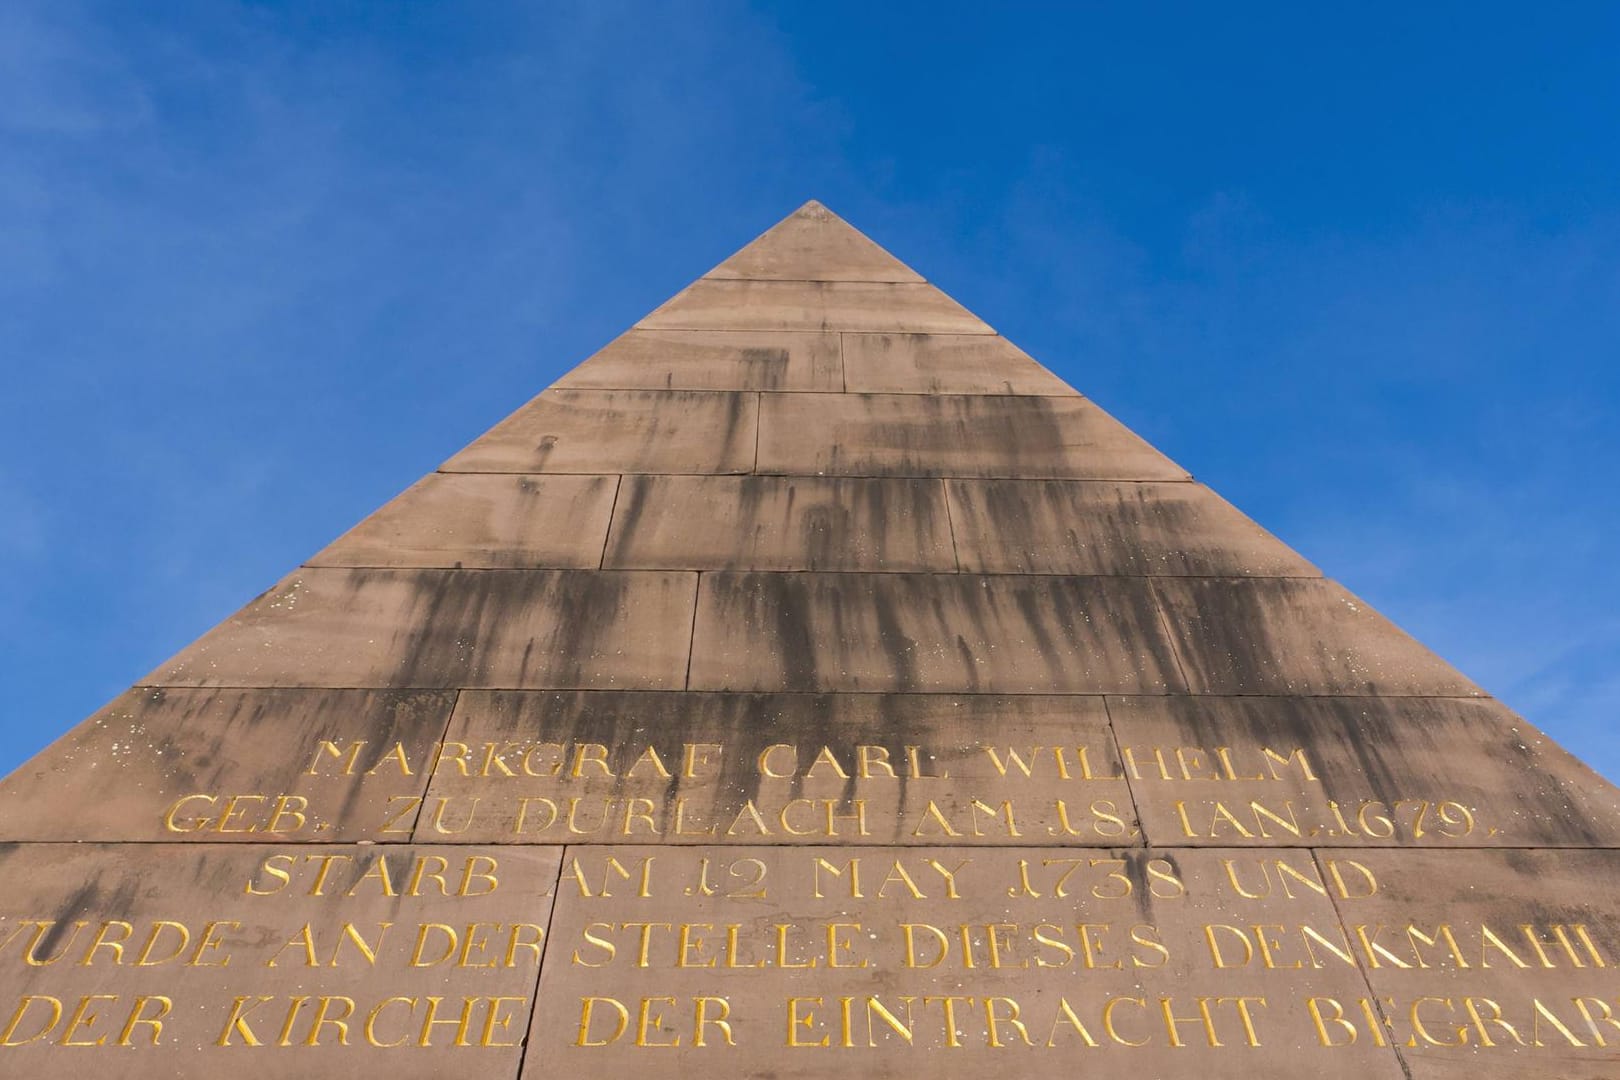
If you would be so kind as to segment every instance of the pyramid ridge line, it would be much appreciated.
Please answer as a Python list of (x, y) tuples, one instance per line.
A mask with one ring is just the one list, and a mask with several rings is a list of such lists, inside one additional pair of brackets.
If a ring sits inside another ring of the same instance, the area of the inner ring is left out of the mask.
[[(714, 332), (718, 329), (722, 332), (734, 332), (835, 333), (869, 335), (889, 335), (904, 334), (914, 336), (944, 336), (935, 332), (927, 331), (846, 329), (838, 327), (800, 328), (743, 325), (723, 328), (694, 325), (659, 325), (647, 326), (639, 322), (632, 328), (653, 331)], [(951, 336), (990, 338), (1004, 336), (986, 323), (984, 331), (958, 330), (948, 331)], [(823, 281), (818, 284), (905, 284), (909, 283)], [(699, 280), (717, 282), (735, 282), (766, 279), (704, 278)]]
[[(692, 695), (715, 697), (832, 697), (855, 696), (947, 699), (968, 696), (1047, 697), (1057, 699), (1182, 699), (1207, 702), (1229, 700), (1275, 701), (1280, 699), (1364, 701), (1374, 702), (1396, 698), (1406, 702), (1419, 701), (1491, 703), (1526, 719), (1492, 694), (1304, 692), (1300, 691), (1270, 693), (1246, 692), (1197, 693), (1186, 691), (1081, 691), (935, 690), (807, 690), (803, 689), (741, 690), (701, 688), (487, 686), (339, 686), (236, 684), (160, 684), (140, 682), (132, 684), (108, 703), (135, 691), (169, 694), (201, 694), (248, 691), (273, 694), (314, 694), (337, 693), (439, 695), (495, 694)], [(1549, 742), (1557, 741), (1542, 733)]]
[(885, 279), (868, 277), (852, 278), (786, 278), (782, 277), (760, 278), (716, 275), (710, 270), (695, 280), (722, 282), (769, 282), (775, 284), (795, 284), (828, 285), (847, 284), (928, 286), (944, 293), (938, 286), (926, 279), (899, 278)]
[[(485, 685), (446, 686), (425, 684), (342, 686), (287, 684), (209, 683), (139, 683), (131, 685), (101, 708), (109, 707), (125, 694), (135, 691), (205, 694), (219, 692), (424, 694), (455, 695), (486, 693), (539, 695), (560, 694), (700, 695), (718, 697), (819, 697), (960, 698), (965, 697), (1010, 698), (1187, 700), (1208, 702), (1232, 700), (1265, 701), (1303, 700), (1479, 702), (1496, 704), (1533, 727), (1533, 722), (1488, 692), (1461, 694), (1394, 692), (1359, 694), (1336, 692), (1280, 691), (1273, 693), (1196, 692), (1177, 690), (1154, 693), (1144, 689), (1128, 691), (996, 690), (971, 689), (951, 690), (775, 689), (731, 689), (687, 686), (641, 687)], [(1561, 747), (1555, 738), (1537, 729), (1543, 740)], [(98, 841), (63, 841), (91, 844)], [(243, 842), (225, 842), (234, 847)]]
[(815, 575), (848, 577), (859, 576), (888, 576), (962, 578), (1006, 578), (1142, 580), (1317, 581), (1341, 584), (1318, 570), (1314, 573), (1249, 575), (1177, 573), (1152, 574), (1059, 572), (1053, 571), (983, 571), (964, 569), (925, 569), (909, 570), (826, 568), (736, 567), (702, 567), (667, 565), (568, 566), (564, 565), (504, 566), (447, 566), (423, 564), (339, 563), (305, 564), (297, 570), (414, 573), (568, 573), (581, 574), (604, 573), (654, 573), (727, 574), (764, 576)]
[(1045, 393), (1029, 391), (986, 392), (980, 391), (886, 390), (881, 391), (780, 388), (680, 387), (590, 385), (586, 386), (554, 386), (547, 389), (578, 391), (587, 390), (609, 392), (699, 392), (750, 393), (784, 395), (815, 394), (849, 394), (855, 396), (941, 397), (1033, 398), (1090, 399), (1078, 390)]
[[(693, 472), (641, 472), (625, 471), (616, 475), (627, 476), (763, 477), (800, 479), (931, 480), (1129, 483), (1201, 484), (1193, 475), (1150, 477), (1137, 475), (1116, 477), (1080, 477), (1057, 475), (1035, 476), (998, 473), (965, 474), (947, 473), (826, 473), (765, 471)], [(451, 476), (609, 476), (613, 473), (553, 471), (543, 473), (521, 470), (482, 469), (476, 470), (441, 470), (441, 474)]]
[[(841, 577), (897, 577), (953, 580), (974, 579), (1036, 579), (1140, 581), (1309, 582), (1335, 585), (1350, 593), (1343, 583), (1320, 572), (1312, 574), (1169, 574), (997, 571), (920, 569), (916, 570), (814, 568), (647, 566), (467, 566), (348, 564), (301, 564), (278, 580), (267, 592), (275, 589), (282, 582), (306, 572), (333, 573), (382, 573), (402, 575), (441, 574), (524, 574), (721, 575), (768, 577), (810, 576)], [(1375, 606), (1352, 593), (1364, 605), (1377, 611)]]

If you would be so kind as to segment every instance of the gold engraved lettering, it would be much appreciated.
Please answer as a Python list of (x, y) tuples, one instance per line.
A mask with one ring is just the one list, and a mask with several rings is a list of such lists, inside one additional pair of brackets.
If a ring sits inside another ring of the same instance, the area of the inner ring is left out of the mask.
[(1251, 860), (1227, 858), (1220, 859), (1226, 882), (1237, 896), (1247, 899), (1263, 899), (1279, 894), (1291, 900), (1312, 893), (1324, 896), (1332, 895), (1345, 900), (1366, 898), (1378, 893), (1377, 882), (1371, 871), (1357, 861), (1345, 859), (1328, 859), (1326, 878), (1308, 858), (1301, 860), (1303, 870), (1286, 859), (1267, 856)]
[(718, 744), (697, 743), (684, 745), (681, 774), (683, 779), (697, 779), (701, 770), (706, 770), (714, 763), (713, 759), (720, 757), (723, 753), (723, 747)]
[(391, 1048), (405, 1045), (411, 1041), (411, 1036), (408, 1030), (392, 1041), (384, 1041), (377, 1036), (377, 1022), (386, 1010), (392, 1006), (402, 1004), (407, 1006), (407, 1014), (414, 1012), (416, 1002), (414, 998), (400, 997), (390, 997), (377, 1004), (368, 1013), (363, 1025), (363, 1035), (368, 1046), (380, 1048)]
[[(699, 996), (694, 999), (694, 1024), (693, 1045), (697, 1047), (707, 1047), (706, 1030), (711, 1025), (719, 1031), (727, 1046), (736, 1046), (734, 1034), (730, 1021), (730, 1004), (725, 998), (710, 996)], [(708, 1015), (711, 1008), (715, 1010), (715, 1016)]]
[(648, 1030), (662, 1034), (664, 1030), (662, 1011), (653, 1016), (651, 1006), (655, 1002), (662, 1006), (667, 1004), (671, 1009), (677, 1005), (677, 999), (673, 997), (644, 998), (640, 1002), (638, 1014), (637, 1032), (634, 1045), (638, 1047), (677, 1047), (682, 1042), (678, 1033), (668, 1042), (655, 1040)]
[(298, 832), (306, 826), (308, 799), (297, 795), (240, 794), (229, 796), (192, 794), (183, 796), (171, 803), (162, 816), (165, 831), (182, 834), (212, 831), (221, 834), (270, 833), (284, 834)]
[(233, 1001), (230, 1015), (227, 1017), (224, 1028), (215, 1043), (216, 1046), (225, 1047), (235, 1045), (232, 1041), (233, 1036), (240, 1036), (243, 1046), (256, 1047), (262, 1044), (248, 1023), (248, 1015), (260, 1007), (273, 1001), (274, 997), (255, 995), (253, 996), (238, 996)]
[(418, 796), (395, 795), (390, 797), (388, 804), (390, 814), (379, 829), (381, 834), (409, 834), (412, 830), (418, 811), (424, 800)]
[[(1002, 997), (985, 997), (984, 1002), (989, 1047), (999, 1048), (1005, 1045), (1001, 1040), (999, 1028), (1001, 1024), (1006, 1024), (1016, 1032), (1020, 1040), (1026, 1045), (1033, 1045), (1026, 1026), (1019, 1018), (1021, 1010), (1017, 1002), (1010, 998)], [(998, 1014), (998, 1005), (1007, 1009), (1007, 1015), (1003, 1016)]]
[[(823, 997), (788, 997), (787, 1002), (787, 1032), (785, 1044), (788, 1048), (809, 1047), (826, 1047), (830, 1045), (830, 1036), (824, 1035), (816, 1041), (806, 1042), (800, 1040), (801, 1030), (812, 1028), (816, 1022), (815, 1014), (808, 1006), (820, 1006), (823, 1002)], [(801, 1015), (801, 1007), (805, 1008)]]
[[(50, 1039), (51, 1045), (76, 1047), (105, 1046), (112, 1035), (113, 1024), (102, 1025), (101, 1030), (96, 1029), (112, 1010), (102, 1007), (119, 1003), (122, 998), (113, 994), (91, 994), (80, 997), (69, 1012), (64, 1001), (52, 995), (22, 995), (4, 1028), (0, 1030), (0, 1047), (17, 1047), (48, 1040), (62, 1023), (60, 1033)], [(160, 1045), (164, 1020), (173, 1010), (173, 1000), (163, 995), (136, 995), (111, 1045), (134, 1047), (137, 1028), (148, 1028), (149, 1045)], [(64, 1013), (69, 1017), (62, 1025)]]
[[(635, 1016), (633, 1046), (640, 1048), (674, 1048), (683, 1045), (684, 1035), (669, 1025), (671, 1014), (682, 1010), (682, 999), (671, 996), (641, 997), (636, 1003), (634, 1011), (625, 1003), (611, 997), (589, 996), (581, 998), (580, 1022), (573, 1046), (585, 1048), (605, 1047), (617, 1042), (631, 1031), (631, 1016)], [(724, 997), (702, 995), (692, 998), (691, 1046), (710, 1046), (711, 1029), (725, 1045), (736, 1046), (729, 1002)]]
[[(574, 1045), (578, 1047), (595, 1047), (606, 1046), (616, 1041), (627, 1031), (630, 1021), (630, 1011), (620, 1002), (614, 998), (589, 996), (581, 999), (581, 1017), (577, 1037)], [(614, 1010), (614, 1030), (606, 1038), (592, 1039), (591, 1035), (593, 1018), (599, 1005)]]
[(574, 856), (564, 876), (572, 876), (579, 891), (578, 895), (585, 898), (607, 898), (613, 895), (612, 889), (615, 874), (621, 881), (637, 881), (635, 896), (639, 898), (650, 898), (650, 875), (655, 856), (645, 856), (640, 861), (639, 873), (634, 872), (613, 856), (607, 856), (603, 861), (603, 869), (600, 888), (593, 893), (587, 880), (587, 876), (578, 856)]

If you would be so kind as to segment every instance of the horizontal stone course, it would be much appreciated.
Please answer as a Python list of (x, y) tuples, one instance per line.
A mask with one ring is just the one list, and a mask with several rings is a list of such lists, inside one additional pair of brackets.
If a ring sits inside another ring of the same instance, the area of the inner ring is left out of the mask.
[(1318, 570), (1201, 484), (1002, 479), (992, 480), (951, 479), (946, 485), (958, 555), (964, 570), (991, 573), (1108, 574), (1162, 576), (1319, 576)]
[(1185, 480), (1188, 474), (1093, 404), (1081, 398), (988, 395), (844, 394), (763, 394), (757, 472), (804, 475), (994, 477), (1141, 480)]
[(617, 472), (744, 473), (753, 468), (759, 395), (739, 392), (557, 389), (544, 392), (444, 464), (441, 471), (463, 473), (608, 473)]
[(955, 571), (956, 565), (944, 489), (933, 480), (759, 476), (735, 477), (679, 476), (626, 476), (620, 491), (603, 563), (608, 567), (694, 569)]
[(696, 281), (637, 324), (641, 329), (842, 331), (849, 332), (994, 334), (992, 329), (939, 290), (928, 284), (836, 281), (727, 280), (707, 278)]
[(842, 392), (844, 380), (840, 341), (837, 333), (802, 333), (771, 331), (700, 331), (631, 329), (558, 380), (555, 386), (561, 389), (726, 390)]
[(702, 575), (695, 625), (690, 683), (692, 689), (853, 691), (947, 691), (1009, 693), (1174, 692), (1185, 688), (1151, 592), (1140, 579), (1087, 577), (1047, 578), (909, 574), (774, 574), (714, 573)]
[(153, 686), (473, 687), (484, 686), (676, 688), (685, 681), (696, 574), (671, 572), (454, 570), (358, 570), (311, 568), (294, 573), (143, 680)]

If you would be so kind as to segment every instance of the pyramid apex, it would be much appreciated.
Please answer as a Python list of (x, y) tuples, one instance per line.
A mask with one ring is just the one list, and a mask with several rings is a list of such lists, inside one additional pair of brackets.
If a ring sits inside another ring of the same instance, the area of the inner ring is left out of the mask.
[(817, 200), (810, 199), (705, 276), (726, 279), (898, 282), (921, 282), (925, 279)]

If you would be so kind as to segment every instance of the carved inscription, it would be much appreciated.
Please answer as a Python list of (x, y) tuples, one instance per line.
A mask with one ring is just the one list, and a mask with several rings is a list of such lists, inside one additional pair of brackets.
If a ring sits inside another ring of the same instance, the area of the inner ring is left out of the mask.
[(380, 840), (374, 824), (397, 795), (421, 795), (427, 778), (384, 772), (310, 773), (305, 748), (360, 740), (417, 759), (431, 755), (448, 722), (456, 695), (446, 692), (282, 689), (226, 690), (136, 688), (125, 694), (62, 739), (38, 763), (0, 784), (0, 841), (187, 841), (243, 843), (289, 840), (316, 843)]
[(7, 1075), (55, 1075), (54, 1056), (70, 1048), (108, 1052), (138, 1075), (220, 1076), (242, 1068), (257, 1076), (319, 1075), (330, 1055), (399, 1051), (395, 1075), (434, 1077), (461, 1055), (473, 1055), (493, 1069), (515, 1070), (546, 940), (559, 856), (555, 849), (198, 846), (166, 851), (150, 846), (26, 845), (0, 856), (0, 870), (13, 885), (0, 924), (0, 1071)]
[[(428, 741), (365, 730), (302, 740), (288, 790), (184, 789), (153, 808), (149, 829), (166, 839), (317, 841), (357, 790), (367, 794), (343, 815), (351, 830), (378, 842), (774, 844), (1353, 847), (1476, 847), (1550, 840), (1549, 812), (1526, 812), (1531, 801), (1568, 806), (1570, 788), (1520, 792), (1508, 810), (1487, 798), (1469, 761), (1392, 773), (1377, 762), (1359, 730), (1339, 722), (1329, 703), (1212, 703), (1158, 698), (873, 696), (465, 692), (444, 738)], [(1495, 722), (1488, 703), (1447, 705), (1480, 732)], [(1585, 835), (1566, 822), (1561, 837)], [(1215, 721), (1188, 711), (1214, 709)], [(1462, 721), (1443, 711), (1436, 723)], [(1298, 710), (1309, 722), (1286, 722)]]
[[(201, 772), (175, 767), (142, 829), (182, 844), (19, 844), (0, 855), (12, 899), (0, 914), (0, 1074), (49, 1074), (62, 1053), (117, 1061), (127, 1075), (218, 1076), (245, 1060), (253, 1076), (307, 1077), (336, 1055), (385, 1055), (401, 1077), (449, 1075), (463, 1067), (525, 1076), (624, 1076), (673, 1054), (724, 1075), (827, 1076), (848, 1073), (977, 1077), (1000, 1061), (1032, 1078), (1119, 1067), (1208, 1077), (1415, 1076), (1502, 1059), (1506, 1068), (1620, 1053), (1620, 937), (1609, 896), (1620, 895), (1620, 863), (1606, 851), (1539, 851), (1510, 845), (1549, 826), (1523, 810), (1552, 789), (1493, 804), (1462, 770), (1387, 771), (1343, 711), (1370, 706), (1086, 698), (464, 692), (457, 698), (373, 697), (394, 719), (344, 730), (333, 696), (307, 700), (274, 783), (251, 788), (233, 768), (217, 770), (218, 786), (175, 784)], [(366, 842), (323, 845), (331, 821)], [(1587, 904), (1544, 905), (1541, 892)]]
[[(594, 843), (1340, 847), (1577, 846), (1620, 843), (1613, 809), (1592, 805), (1571, 763), (1551, 749), (1533, 772), (1513, 758), (1538, 752), (1501, 707), (1482, 701), (897, 695), (806, 695), (582, 692), (254, 691), (135, 691), (82, 727), (56, 771), (0, 788), (0, 834), (21, 840), (69, 839), (61, 816), (46, 813), (45, 789), (74, 791), (90, 806), (110, 782), (118, 792), (83, 838), (197, 842)], [(195, 746), (177, 733), (200, 718), (275, 764), (248, 770), (214, 744)]]
[[(998, 1060), (1026, 1075), (1072, 1075), (1077, 1061), (1175, 1060), (1174, 1051), (1198, 1048), (1201, 1075), (1400, 1076), (1399, 1054), (1497, 1050), (1610, 1053), (1620, 1045), (1620, 993), (1612, 975), (1620, 951), (1610, 915), (1552, 915), (1512, 898), (1440, 911), (1412, 899), (1423, 890), (1397, 856), (1236, 850), (1056, 852), (1050, 849), (756, 848), (713, 850), (577, 847), (564, 858), (554, 932), (532, 1037), (546, 1060), (582, 1075), (614, 1075), (683, 1048), (728, 1074), (749, 1075), (774, 1063), (789, 1075), (831, 1075), (848, 1068), (902, 1070), (908, 1060), (937, 1076), (969, 1076)], [(1502, 855), (1462, 852), (1429, 855), (1422, 872), (1490, 878), (1506, 869)]]
[[(1280, 858), (1237, 852), (1154, 853), (1138, 850), (903, 848), (729, 849), (710, 854), (678, 848), (571, 848), (562, 868), (552, 957), (544, 971), (533, 1039), (547, 1058), (606, 1076), (660, 1050), (703, 1050), (716, 1068), (744, 1076), (777, 1060), (799, 1075), (830, 1075), (840, 1068), (926, 1068), (931, 1075), (967, 1075), (1004, 1056), (1026, 1075), (1068, 1075), (1080, 1060), (1195, 1047), (1231, 1052), (1265, 1076), (1266, 1047), (1296, 1047), (1326, 1059), (1332, 1050), (1376, 1076), (1385, 1058), (1372, 1043), (1314, 1049), (1306, 983), (1334, 1000), (1366, 994), (1353, 942), (1340, 927), (1333, 904), (1354, 902), (1378, 891), (1377, 878), (1353, 859), (1317, 863), (1307, 852)], [(1314, 936), (1320, 962), (1306, 976), (1282, 963), (1282, 926)]]

